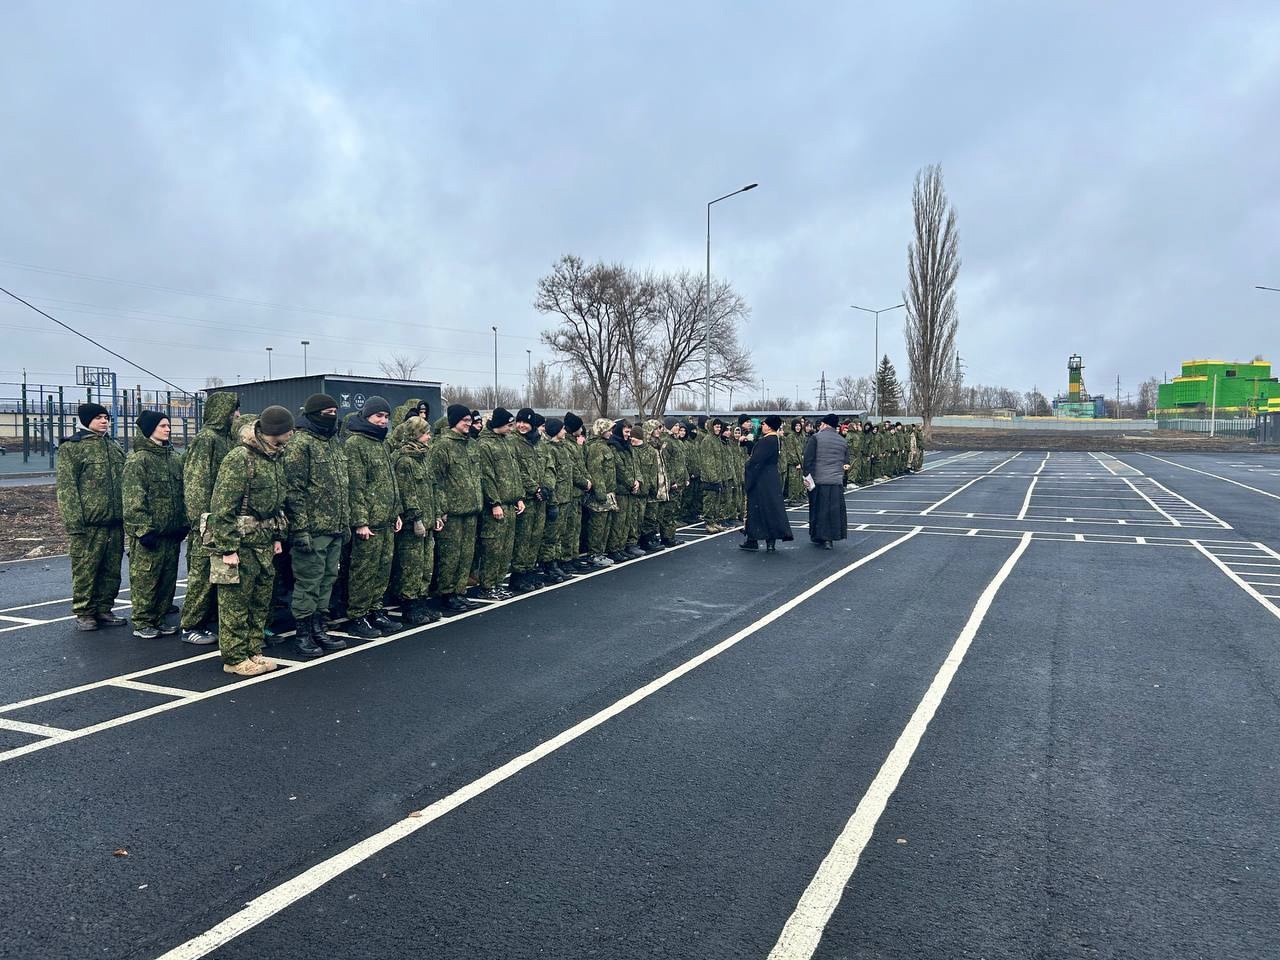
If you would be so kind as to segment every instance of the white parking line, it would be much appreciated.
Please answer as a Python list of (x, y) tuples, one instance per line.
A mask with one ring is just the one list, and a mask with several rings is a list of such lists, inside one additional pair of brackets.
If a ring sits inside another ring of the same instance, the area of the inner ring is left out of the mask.
[(1173, 466), (1220, 480), (1273, 499), (1280, 500), (1280, 495), (1275, 494), (1240, 482), (1231, 478), (1225, 477), (1159, 457), (1142, 451), (1142, 455)]
[(1125, 480), (1126, 484), (1154, 510), (1167, 519), (1173, 526), (1181, 526), (1180, 522), (1161, 508), (1149, 497), (1138, 488), (1131, 480), (1126, 477)]
[[(1276, 617), (1280, 619), (1280, 609), (1269, 599), (1263, 595), (1199, 542), (1192, 540), (1193, 545), (1216, 566), (1245, 591)], [(1255, 564), (1234, 564), (1238, 566)]]
[(245, 907), (205, 932), (163, 954), (158, 960), (192, 960), (205, 956), (317, 890), (339, 876), (564, 747), (726, 651), (850, 573), (913, 538), (919, 531), (914, 529), (867, 555), (849, 564), (731, 636), (564, 731), (421, 810), (321, 862), (289, 880), (249, 901)]
[(70, 731), (60, 728), (14, 720), (0, 717), (0, 729), (29, 734), (52, 740), (60, 740), (69, 735)]
[(1033, 476), (1029, 485), (1024, 501), (1016, 519), (1020, 521), (1025, 519), (1032, 500), (1033, 495), (1038, 479), (1037, 477)]
[(999, 590), (1031, 542), (1030, 533), (1023, 535), (1015, 549), (980, 596), (964, 627), (945, 660), (888, 756), (793, 911), (769, 955), (769, 960), (807, 960), (812, 957), (875, 828), (966, 654)]

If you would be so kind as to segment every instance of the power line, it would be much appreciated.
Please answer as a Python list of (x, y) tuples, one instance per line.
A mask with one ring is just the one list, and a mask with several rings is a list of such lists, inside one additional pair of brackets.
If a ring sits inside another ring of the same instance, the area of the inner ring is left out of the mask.
[[(162, 285), (45, 267), (0, 258), (0, 265), (56, 276), (121, 285), (220, 302), (342, 319), (384, 324), (394, 324), (468, 334), (475, 333), (475, 329), (446, 327), (421, 324), (322, 310), (314, 308), (206, 293)], [(505, 334), (510, 338), (536, 341), (540, 338), (520, 335)]]
[(67, 330), (123, 361), (127, 364), (146, 373), (185, 395), (191, 396), (186, 390), (104, 345), (37, 307), (5, 288), (0, 286), (0, 291), (15, 300)]

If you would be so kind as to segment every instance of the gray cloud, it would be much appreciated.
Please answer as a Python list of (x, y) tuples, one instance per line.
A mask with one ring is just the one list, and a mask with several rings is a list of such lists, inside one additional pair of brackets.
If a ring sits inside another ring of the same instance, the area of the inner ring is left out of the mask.
[[(960, 346), (972, 379), (1052, 392), (1064, 388), (1066, 355), (1082, 352), (1091, 389), (1130, 389), (1194, 356), (1272, 356), (1280, 295), (1253, 291), (1253, 283), (1280, 284), (1276, 237), (1280, 14), (1273, 4), (984, 4), (966, 12), (953, 5), (740, 4), (236, 4), (229, 5), (23, 4), (7, 11), (7, 31), (23, 39), (0, 63), (4, 122), (0, 281), (184, 384), (265, 374), (265, 345), (274, 345), (275, 374), (301, 372), (299, 339), (311, 339), (311, 366), (374, 372), (368, 363), (393, 350), (427, 354), (430, 376), (481, 383), (491, 367), (490, 324), (500, 326), (503, 380), (517, 383), (543, 322), (530, 307), (535, 280), (563, 251), (660, 268), (703, 268), (704, 202), (753, 180), (762, 188), (715, 207), (713, 267), (743, 290), (753, 311), (747, 335), (770, 389), (809, 393), (818, 375), (865, 374), (873, 364), (870, 319), (847, 308), (897, 303), (904, 283), (911, 177), (923, 163), (942, 162), (961, 226)], [(55, 376), (78, 362), (99, 362), (92, 349), (15, 306), (0, 306), (0, 327), (9, 343), (0, 380), (23, 366)], [(296, 312), (18, 269), (15, 262), (327, 312)], [(882, 316), (881, 343), (905, 377), (900, 315)]]

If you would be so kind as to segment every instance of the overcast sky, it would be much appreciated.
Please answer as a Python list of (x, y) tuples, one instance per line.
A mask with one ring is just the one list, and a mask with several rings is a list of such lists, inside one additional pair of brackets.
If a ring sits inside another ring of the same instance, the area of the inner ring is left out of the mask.
[[(703, 269), (705, 202), (755, 180), (761, 188), (714, 207), (713, 270), (736, 284), (753, 310), (744, 334), (769, 391), (812, 397), (817, 377), (871, 372), (872, 319), (848, 306), (889, 307), (903, 297), (913, 174), (926, 163), (941, 163), (960, 224), (959, 343), (969, 381), (1065, 391), (1067, 355), (1081, 353), (1090, 390), (1130, 390), (1194, 357), (1276, 360), (1280, 297), (1253, 285), (1280, 286), (1280, 3), (749, 3), (745, 2), (297, 3), (7, 2), (0, 73), (0, 283), (182, 386), (265, 377), (269, 345), (276, 377), (302, 373), (301, 339), (310, 339), (309, 368), (376, 373), (375, 360), (395, 351), (425, 356), (424, 375), (450, 382), (488, 382), (496, 323), (503, 383), (523, 384), (527, 348), (545, 358), (536, 336), (548, 323), (531, 308), (536, 279), (564, 252), (661, 269)], [(73, 383), (75, 363), (112, 365), (127, 383), (153, 381), (11, 302), (0, 306), (0, 378)], [(906, 377), (901, 311), (881, 316), (880, 345)]]

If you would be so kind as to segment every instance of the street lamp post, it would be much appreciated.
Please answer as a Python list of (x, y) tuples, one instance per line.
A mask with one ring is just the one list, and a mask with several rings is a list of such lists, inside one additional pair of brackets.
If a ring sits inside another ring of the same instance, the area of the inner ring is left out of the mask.
[(268, 362), (268, 380), (272, 380), (272, 364), (271, 360), (273, 347), (267, 345), (266, 349)]
[(878, 371), (880, 357), (878, 347), (878, 318), (881, 313), (905, 307), (905, 303), (900, 303), (892, 307), (875, 310), (852, 304), (850, 308), (870, 313), (875, 316), (875, 335), (874, 339), (875, 351), (872, 380), (873, 398), (873, 405), (872, 416), (876, 418), (879, 414)]
[(493, 405), (496, 409), (498, 405), (498, 328), (495, 326), (491, 326), (494, 336), (494, 386)]
[(706, 307), (705, 338), (705, 412), (708, 417), (711, 413), (711, 343), (712, 335), (711, 280), (711, 205), (736, 195), (756, 188), (759, 183), (752, 183), (707, 203), (706, 218), (707, 222), (706, 245), (706, 284), (705, 297)]
[(525, 404), (528, 408), (532, 406), (531, 395), (531, 349), (526, 348), (527, 360), (526, 400)]
[(309, 340), (301, 340), (301, 345), (303, 349), (304, 369), (304, 377), (308, 375), (307, 364), (307, 348), (310, 342)]

